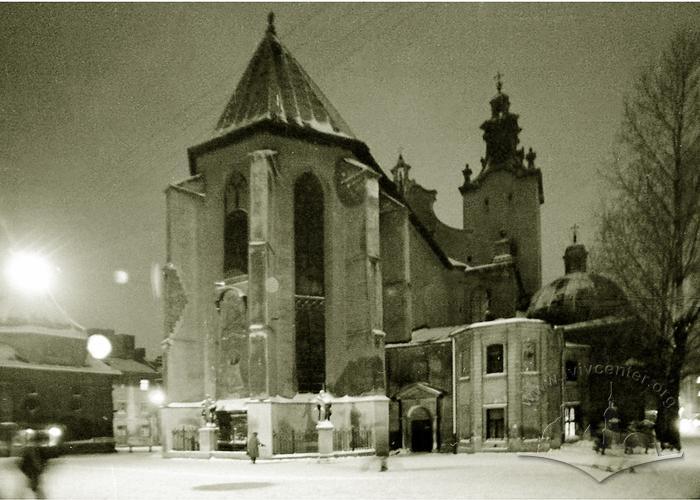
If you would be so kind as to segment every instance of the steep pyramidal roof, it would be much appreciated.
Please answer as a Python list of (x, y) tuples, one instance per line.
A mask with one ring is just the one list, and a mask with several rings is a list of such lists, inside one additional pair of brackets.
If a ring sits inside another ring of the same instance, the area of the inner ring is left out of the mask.
[(337, 111), (301, 66), (279, 40), (274, 27), (274, 17), (271, 13), (268, 18), (268, 27), (264, 37), (253, 56), (217, 124), (216, 130), (221, 135), (251, 124), (268, 120), (302, 128), (309, 128), (325, 133), (352, 138), (356, 137)]

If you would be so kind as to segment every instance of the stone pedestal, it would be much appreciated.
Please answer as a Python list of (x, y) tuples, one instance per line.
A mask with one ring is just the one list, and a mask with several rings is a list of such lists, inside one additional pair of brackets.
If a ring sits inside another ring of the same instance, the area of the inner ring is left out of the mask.
[(212, 426), (206, 426), (199, 429), (199, 447), (201, 452), (209, 452), (216, 451), (217, 447), (218, 433), (218, 427)]
[(334, 425), (328, 420), (322, 420), (317, 423), (316, 428), (318, 432), (318, 443), (319, 459), (322, 460), (327, 459), (332, 455), (333, 449), (333, 437)]

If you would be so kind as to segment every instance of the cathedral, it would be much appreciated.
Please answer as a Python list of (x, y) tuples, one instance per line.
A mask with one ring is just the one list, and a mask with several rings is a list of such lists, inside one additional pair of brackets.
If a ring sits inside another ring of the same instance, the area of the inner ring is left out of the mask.
[[(265, 33), (220, 118), (213, 137), (188, 149), (190, 177), (166, 188), (167, 264), (163, 270), (165, 286), (165, 380), (168, 402), (162, 411), (164, 455), (175, 456), (180, 452), (206, 452), (193, 433), (189, 445), (184, 433), (202, 426), (202, 414), (212, 409), (218, 437), (206, 453), (240, 451), (249, 435), (257, 431), (263, 457), (318, 451), (316, 427), (323, 415), (332, 423), (335, 453), (399, 448), (420, 451), (520, 450), (560, 446), (567, 421), (570, 438), (582, 433), (582, 397), (565, 392), (562, 377), (567, 362), (591, 355), (582, 324), (593, 321), (598, 329), (621, 324), (598, 321), (609, 313), (591, 310), (577, 317), (581, 305), (596, 300), (599, 282), (577, 277), (578, 287), (542, 289), (540, 207), (544, 202), (543, 182), (534, 150), (519, 147), (520, 125), (500, 80), (482, 128), (486, 151), (477, 172), (466, 166), (462, 186), (463, 228), (453, 228), (441, 222), (432, 209), (437, 193), (416, 183), (401, 154), (389, 177), (294, 57), (279, 40), (271, 14)], [(551, 315), (554, 303), (575, 309), (565, 321)], [(575, 415), (563, 421), (563, 408), (576, 408)], [(577, 272), (585, 273), (585, 259), (577, 264)], [(579, 336), (576, 343), (568, 339), (572, 331)]]

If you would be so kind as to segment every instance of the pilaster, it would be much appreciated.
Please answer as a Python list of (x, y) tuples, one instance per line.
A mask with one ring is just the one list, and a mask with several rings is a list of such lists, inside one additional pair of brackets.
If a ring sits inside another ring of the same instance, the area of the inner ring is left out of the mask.
[(249, 246), (248, 283), (248, 331), (249, 353), (249, 385), (251, 397), (269, 397), (270, 389), (269, 345), (272, 332), (269, 319), (269, 293), (266, 287), (267, 280), (270, 275), (271, 256), (270, 233), (271, 196), (271, 180), (274, 176), (274, 150), (258, 150), (249, 154), (251, 161), (250, 165)]

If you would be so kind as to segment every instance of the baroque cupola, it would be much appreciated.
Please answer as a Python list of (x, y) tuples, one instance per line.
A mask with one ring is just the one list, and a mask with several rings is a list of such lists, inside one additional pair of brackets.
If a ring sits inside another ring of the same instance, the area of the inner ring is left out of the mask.
[(587, 271), (587, 259), (588, 253), (584, 245), (577, 242), (574, 231), (574, 242), (566, 248), (564, 255), (565, 275), (542, 287), (533, 297), (526, 315), (531, 318), (541, 319), (555, 325), (562, 325), (583, 322), (611, 317), (627, 317), (630, 313), (629, 303), (621, 288), (612, 280), (604, 276)]

